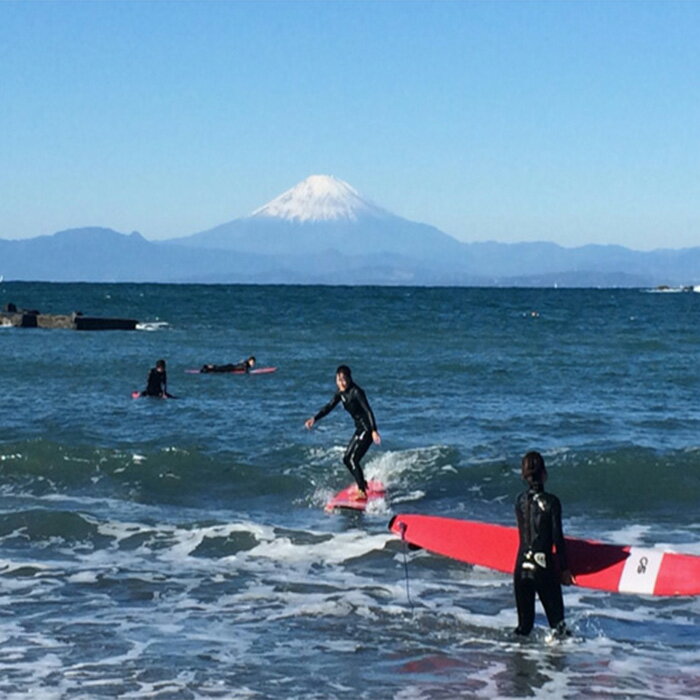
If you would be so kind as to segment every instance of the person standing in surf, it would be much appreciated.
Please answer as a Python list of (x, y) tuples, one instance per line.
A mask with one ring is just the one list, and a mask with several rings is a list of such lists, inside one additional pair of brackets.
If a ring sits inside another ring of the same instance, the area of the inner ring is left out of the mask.
[[(564, 609), (561, 584), (568, 585), (576, 583), (568, 567), (566, 549), (561, 520), (561, 504), (556, 495), (544, 492), (544, 484), (548, 476), (543, 457), (539, 452), (531, 451), (524, 455), (521, 464), (522, 476), (529, 488), (517, 497), (515, 511), (520, 540), (514, 572), (514, 588), (518, 617), (518, 625), (514, 632), (518, 635), (527, 636), (533, 628), (535, 616), (535, 594), (541, 599), (553, 636), (562, 637), (569, 634), (564, 619)], [(553, 552), (556, 547), (556, 562)]]
[(337, 368), (335, 378), (337, 390), (331, 400), (312, 417), (305, 421), (305, 427), (311, 430), (315, 423), (333, 410), (340, 402), (353, 419), (355, 424), (355, 431), (348, 444), (342, 461), (356, 480), (358, 491), (358, 497), (367, 498), (367, 485), (360, 462), (373, 442), (377, 444), (381, 444), (381, 437), (377, 429), (376, 421), (364, 391), (361, 387), (354, 383), (350, 368), (344, 364)]
[(141, 392), (141, 396), (146, 396), (160, 398), (174, 398), (167, 390), (167, 383), (166, 364), (164, 359), (160, 359), (156, 361), (155, 366), (149, 372), (147, 380), (147, 386), (145, 390)]

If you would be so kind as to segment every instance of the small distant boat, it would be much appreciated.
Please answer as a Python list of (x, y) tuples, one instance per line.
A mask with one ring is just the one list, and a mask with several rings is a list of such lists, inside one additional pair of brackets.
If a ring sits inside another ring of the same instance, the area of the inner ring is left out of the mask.
[(660, 285), (649, 291), (667, 293), (697, 292), (700, 292), (700, 285), (692, 286), (689, 285), (679, 286)]

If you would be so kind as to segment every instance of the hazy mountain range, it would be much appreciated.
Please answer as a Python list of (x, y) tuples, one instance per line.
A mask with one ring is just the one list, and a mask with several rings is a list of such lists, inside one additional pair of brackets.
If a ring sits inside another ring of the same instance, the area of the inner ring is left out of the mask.
[(163, 241), (148, 241), (138, 233), (124, 234), (105, 228), (79, 228), (23, 240), (0, 239), (0, 274), (7, 280), (178, 282), (457, 285), (616, 287), (700, 285), (700, 247), (679, 250), (663, 249), (643, 253), (619, 246), (590, 245), (567, 249), (552, 243), (463, 243), (432, 226), (403, 219), (362, 198), (352, 186), (331, 176), (313, 175), (246, 217), (189, 236)]

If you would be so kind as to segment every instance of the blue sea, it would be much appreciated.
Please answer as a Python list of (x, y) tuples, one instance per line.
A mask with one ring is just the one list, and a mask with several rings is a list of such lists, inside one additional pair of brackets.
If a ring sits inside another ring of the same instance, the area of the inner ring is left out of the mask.
[[(567, 618), (575, 636), (554, 646), (545, 641), (546, 623), (539, 606), (535, 633), (525, 642), (511, 636), (516, 620), (510, 576), (421, 552), (409, 552), (386, 528), (393, 513), (426, 513), (513, 525), (521, 455), (540, 449), (549, 467), (548, 488), (561, 498), (567, 535), (700, 554), (700, 294), (613, 290), (8, 283), (0, 283), (0, 302), (50, 312), (138, 318), (138, 331), (85, 332), (0, 327), (0, 639), (0, 698), (105, 698), (394, 698), (398, 700), (470, 698), (700, 698), (700, 599), (611, 594), (573, 587), (564, 589)], [(387, 484), (388, 498), (366, 513), (324, 513), (325, 500), (352, 481), (340, 459), (354, 427), (340, 407), (309, 432), (302, 426), (334, 393), (334, 369), (347, 363), (372, 404), (383, 440), (365, 458), (366, 474)], [(187, 374), (206, 362), (234, 362), (251, 354), (277, 373), (253, 376)], [(161, 357), (167, 360), (169, 389), (178, 400), (130, 399), (131, 390), (144, 388), (148, 369)]]

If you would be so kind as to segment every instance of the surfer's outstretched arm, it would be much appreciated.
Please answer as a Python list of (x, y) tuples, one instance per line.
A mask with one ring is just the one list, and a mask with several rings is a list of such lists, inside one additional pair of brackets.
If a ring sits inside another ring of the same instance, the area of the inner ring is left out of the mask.
[(341, 400), (340, 393), (336, 392), (330, 401), (322, 408), (318, 411), (316, 415), (310, 418), (305, 421), (305, 426), (307, 429), (311, 429), (315, 423), (333, 410)]

